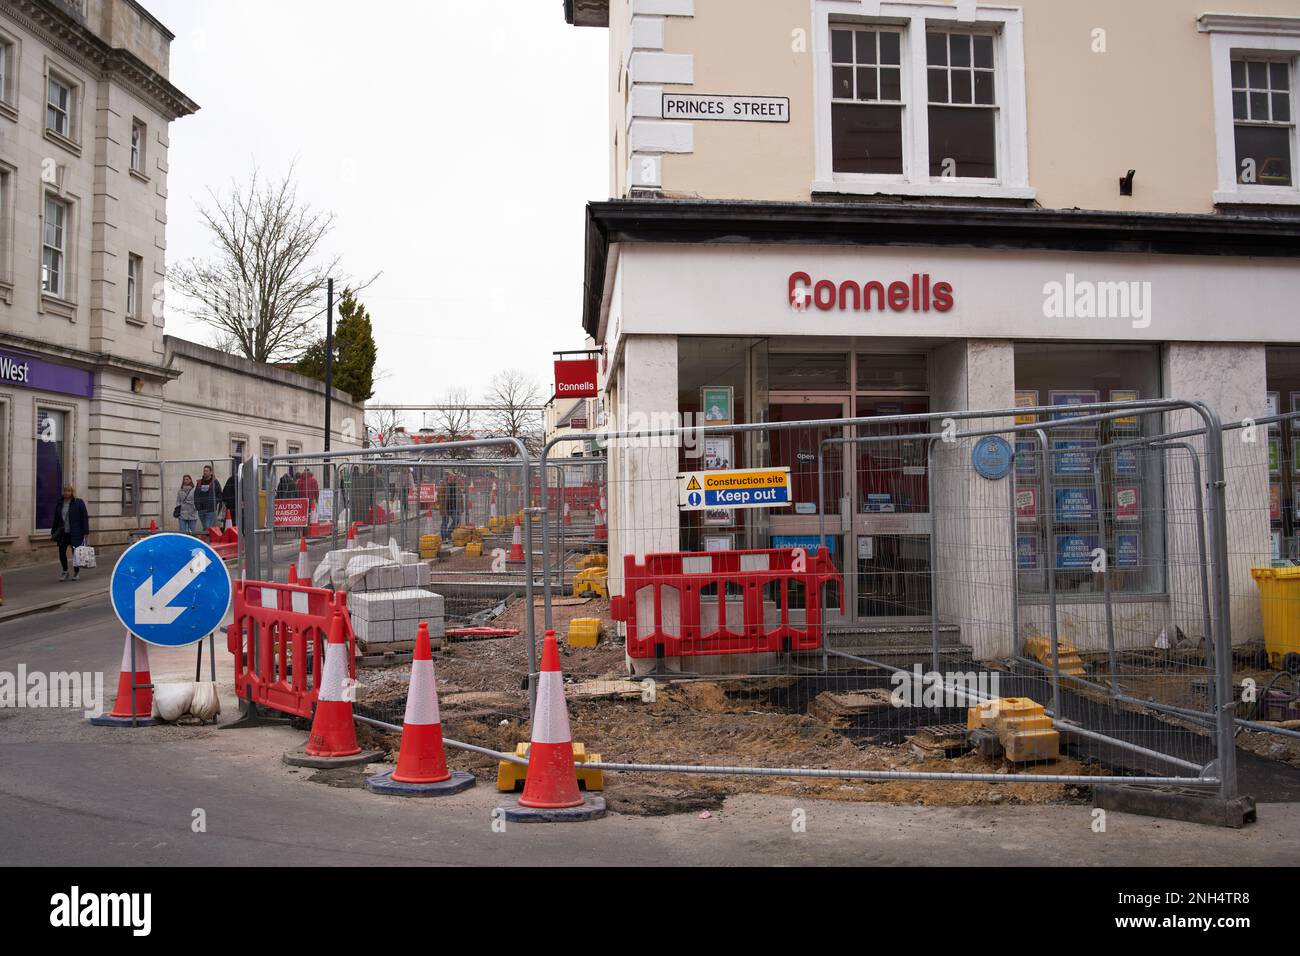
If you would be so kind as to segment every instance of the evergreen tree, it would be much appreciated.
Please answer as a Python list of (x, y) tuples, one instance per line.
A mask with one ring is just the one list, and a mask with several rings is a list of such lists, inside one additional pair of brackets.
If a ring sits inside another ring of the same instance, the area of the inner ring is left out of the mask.
[[(377, 350), (373, 336), (371, 320), (367, 310), (351, 290), (344, 289), (338, 305), (339, 318), (335, 328), (333, 386), (351, 395), (356, 402), (364, 402), (373, 396), (374, 369), (377, 358)], [(293, 367), (301, 374), (323, 381), (325, 377), (325, 339), (321, 338), (310, 343)]]

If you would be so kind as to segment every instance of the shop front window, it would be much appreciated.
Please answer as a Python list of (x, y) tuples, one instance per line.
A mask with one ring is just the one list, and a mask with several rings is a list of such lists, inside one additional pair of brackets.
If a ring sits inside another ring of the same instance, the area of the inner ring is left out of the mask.
[[(1105, 444), (1158, 434), (1159, 416), (1133, 415), (1095, 424), (1055, 427), (1047, 431), (1050, 447), (1045, 457), (1028, 434), (1017, 439), (1015, 470), (1016, 556), (1021, 597), (1046, 594), (1048, 573), (1053, 574), (1058, 596), (1101, 594), (1106, 584), (1101, 571), (1093, 571), (1096, 548), (1105, 549), (1111, 590), (1115, 594), (1156, 594), (1165, 591), (1164, 483), (1168, 467), (1182, 487), (1191, 485), (1186, 460), (1172, 452), (1149, 451), (1145, 445), (1097, 453)], [(1070, 422), (1072, 404), (1152, 399), (1161, 396), (1157, 351), (1150, 346), (1116, 347), (1034, 344), (1016, 345), (1015, 378), (1017, 405), (1059, 406), (1050, 416), (1056, 422)], [(1047, 515), (1050, 509), (1053, 524), (1049, 541)], [(1026, 424), (1035, 416), (1025, 415), (1016, 420)]]
[[(678, 338), (678, 415), (682, 426), (708, 426), (709, 433), (684, 439), (679, 450), (680, 471), (723, 470), (766, 465), (769, 447), (764, 432), (731, 431), (731, 426), (766, 420), (767, 341), (755, 338), (685, 337)], [(759, 536), (766, 533), (765, 516), (756, 509), (719, 509), (681, 512), (681, 548), (687, 551), (725, 550), (761, 546)], [(668, 427), (668, 421), (649, 421), (627, 424), (651, 429)]]
[(67, 473), (67, 430), (68, 412), (38, 407), (36, 417), (35, 446), (35, 529), (47, 529), (52, 526)]

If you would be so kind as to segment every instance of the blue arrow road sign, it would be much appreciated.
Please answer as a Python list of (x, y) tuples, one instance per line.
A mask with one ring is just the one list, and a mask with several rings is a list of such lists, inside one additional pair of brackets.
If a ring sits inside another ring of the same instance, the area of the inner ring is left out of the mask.
[(200, 640), (220, 626), (230, 606), (232, 588), (228, 570), (214, 550), (198, 538), (176, 533), (163, 533), (144, 538), (131, 546), (120, 556), (112, 572), (110, 594), (114, 611), (129, 632), (149, 643), (160, 646), (182, 647)]

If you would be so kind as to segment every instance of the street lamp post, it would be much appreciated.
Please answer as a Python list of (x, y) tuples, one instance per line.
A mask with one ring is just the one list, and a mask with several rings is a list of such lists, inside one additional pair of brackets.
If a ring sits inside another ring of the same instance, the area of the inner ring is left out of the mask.
[[(327, 318), (325, 352), (324, 447), (326, 453), (330, 452), (331, 444), (332, 382), (333, 378), (333, 330), (334, 286), (332, 278), (327, 278)], [(324, 470), (324, 487), (330, 487), (330, 470), (327, 466)]]

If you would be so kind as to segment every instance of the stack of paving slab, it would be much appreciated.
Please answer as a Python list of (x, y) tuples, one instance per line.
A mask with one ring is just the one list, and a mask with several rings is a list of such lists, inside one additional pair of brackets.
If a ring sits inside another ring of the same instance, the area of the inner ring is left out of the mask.
[(370, 544), (358, 547), (333, 550), (326, 553), (312, 575), (313, 586), (328, 587), (338, 590), (351, 590), (353, 580), (370, 568), (389, 564), (400, 565), (414, 565), (420, 562), (419, 554), (401, 550), (393, 540), (387, 545)]
[(369, 568), (361, 578), (354, 578), (347, 601), (353, 629), (359, 644), (366, 653), (406, 653), (413, 649), (419, 623), (426, 622), (433, 646), (441, 646), (446, 637), (445, 604), (443, 596), (427, 590), (430, 580), (430, 568), (426, 563), (406, 565), (382, 565)]

